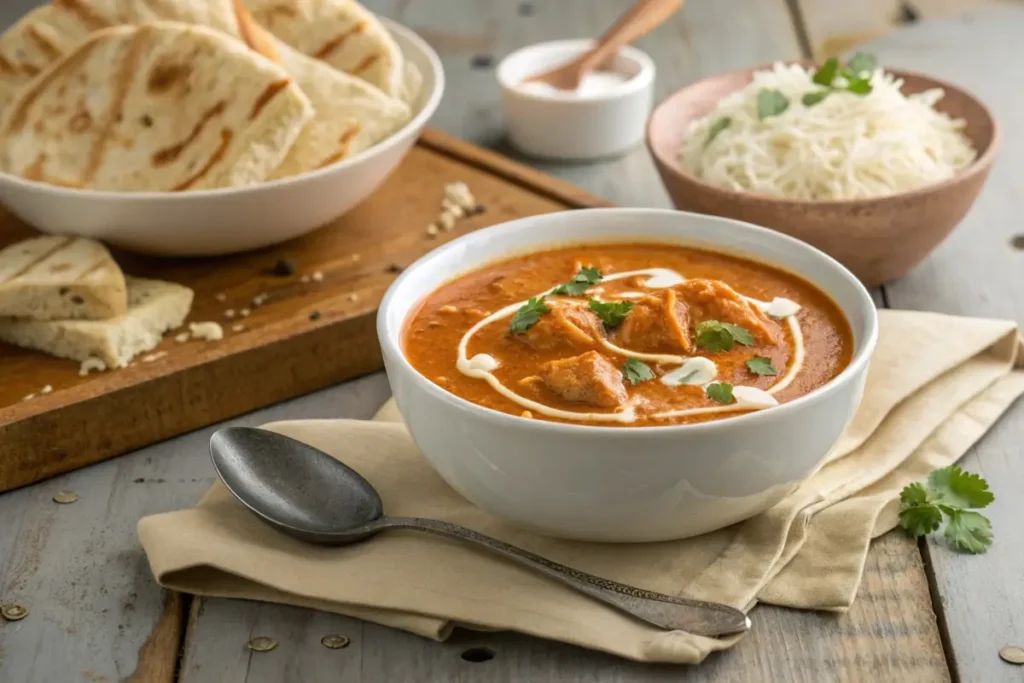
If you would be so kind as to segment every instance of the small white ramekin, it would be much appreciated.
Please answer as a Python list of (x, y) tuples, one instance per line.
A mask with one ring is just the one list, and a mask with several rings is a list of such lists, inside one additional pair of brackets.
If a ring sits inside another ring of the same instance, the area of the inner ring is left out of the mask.
[(510, 142), (517, 149), (534, 157), (565, 160), (587, 160), (616, 156), (628, 151), (641, 143), (652, 104), (655, 69), (653, 61), (642, 51), (631, 47), (622, 48), (610, 68), (631, 78), (610, 92), (582, 97), (571, 92), (548, 94), (525, 92), (518, 87), (525, 78), (562, 64), (579, 55), (594, 43), (588, 39), (554, 41), (530, 45), (514, 52), (501, 61), (497, 70), (497, 78), (501, 86)]

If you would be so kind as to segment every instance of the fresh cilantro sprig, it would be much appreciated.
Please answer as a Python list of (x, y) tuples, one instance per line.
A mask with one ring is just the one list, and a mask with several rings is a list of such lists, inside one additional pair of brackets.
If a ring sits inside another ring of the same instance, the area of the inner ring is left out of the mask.
[(512, 333), (521, 334), (525, 333), (528, 329), (538, 322), (542, 314), (550, 313), (550, 308), (545, 302), (545, 296), (531, 298), (522, 306), (517, 310), (512, 319), (509, 328)]
[(576, 275), (569, 281), (560, 285), (553, 289), (551, 293), (556, 295), (577, 296), (584, 294), (587, 289), (601, 281), (604, 277), (597, 269), (589, 267), (582, 267)]
[(744, 363), (750, 371), (755, 374), (765, 376), (773, 376), (777, 375), (777, 371), (771, 363), (771, 360), (766, 357), (756, 356), (748, 360)]
[(634, 358), (628, 358), (623, 369), (623, 377), (633, 385), (654, 379), (655, 375), (652, 369), (647, 365), (638, 359)]
[(712, 352), (731, 350), (736, 343), (746, 346), (752, 346), (756, 343), (753, 336), (747, 329), (737, 325), (713, 320), (708, 320), (700, 323), (696, 329), (696, 344)]
[(757, 101), (758, 117), (760, 121), (770, 117), (777, 116), (785, 112), (789, 106), (789, 100), (782, 92), (776, 89), (763, 89), (758, 92)]
[(594, 311), (602, 321), (606, 328), (610, 329), (618, 326), (623, 322), (634, 305), (632, 302), (625, 301), (607, 302), (603, 302), (592, 298), (589, 302), (590, 309)]
[(716, 120), (710, 127), (704, 143), (704, 148), (707, 148), (717, 136), (731, 125), (732, 121), (731, 117), (725, 116)]
[[(841, 65), (838, 59), (834, 57), (828, 59), (813, 75), (812, 81), (825, 89), (810, 92), (804, 95), (802, 99), (803, 104), (808, 107), (814, 106), (822, 101), (833, 92), (845, 91), (860, 95), (866, 95), (872, 92), (871, 77), (878, 65), (875, 57), (868, 53), (856, 52), (845, 65)], [(838, 85), (834, 82), (840, 75), (843, 79), (842, 84)]]
[(900, 525), (913, 536), (918, 537), (939, 531), (944, 514), (947, 520), (944, 535), (951, 546), (959, 550), (972, 553), (984, 552), (992, 541), (992, 531), (990, 521), (983, 515), (972, 510), (986, 507), (995, 499), (983, 477), (976, 474), (963, 471), (960, 467), (954, 465), (934, 470), (930, 475), (926, 483), (914, 483), (907, 486), (901, 491)]
[(708, 397), (722, 404), (731, 404), (734, 400), (733, 389), (733, 385), (722, 382), (720, 383), (714, 383), (707, 385), (706, 390)]

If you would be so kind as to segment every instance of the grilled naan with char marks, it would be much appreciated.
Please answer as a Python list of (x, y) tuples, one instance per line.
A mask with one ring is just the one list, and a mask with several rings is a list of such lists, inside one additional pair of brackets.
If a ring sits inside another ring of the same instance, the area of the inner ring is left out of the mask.
[[(311, 100), (315, 113), (272, 178), (285, 177), (326, 166), (371, 147), (396, 131), (410, 119), (410, 109), (403, 101), (390, 96), (366, 81), (342, 72), (293, 48), (267, 31), (253, 19), (242, 0), (54, 0), (48, 12), (40, 13), (32, 23), (0, 36), (0, 54), (6, 54), (5, 46), (25, 43), (30, 31), (60, 37), (60, 45), (77, 44), (99, 27), (135, 23), (157, 19), (207, 26), (239, 38), (255, 51), (279, 65)], [(0, 74), (0, 102), (2, 106), (4, 88), (20, 82)]]
[(314, 113), (309, 100), (281, 68), (221, 32), (188, 24), (160, 22), (138, 26), (122, 26), (100, 30), (56, 62), (19, 94), (3, 124), (2, 163), (6, 171), (26, 178), (64, 186), (115, 191), (177, 191), (239, 186), (265, 181), (277, 169)]
[(245, 0), (257, 21), (286, 43), (305, 54), (323, 61), (340, 70), (358, 77), (374, 85), (391, 96), (400, 97), (404, 72), (404, 58), (399, 48), (378, 18), (353, 0)]

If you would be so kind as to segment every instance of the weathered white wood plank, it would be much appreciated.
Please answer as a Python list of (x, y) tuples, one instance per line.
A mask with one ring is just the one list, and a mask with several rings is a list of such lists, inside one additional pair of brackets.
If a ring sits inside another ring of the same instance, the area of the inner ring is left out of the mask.
[[(1015, 319), (1024, 324), (1024, 251), (1011, 247), (1011, 238), (1024, 232), (1024, 201), (1020, 179), (1024, 173), (1024, 98), (1012, 75), (1024, 71), (1024, 55), (1019, 44), (1024, 33), (1024, 7), (986, 8), (957, 19), (927, 22), (867, 45), (885, 63), (931, 73), (959, 84), (981, 97), (994, 111), (1003, 126), (1003, 148), (990, 180), (974, 209), (944, 245), (909, 276), (886, 287), (889, 304), (895, 308), (923, 309), (958, 314)], [(934, 576), (952, 649), (951, 656), (962, 683), (995, 683), (1021, 680), (1022, 670), (1000, 661), (997, 652), (1006, 644), (1024, 645), (1024, 536), (1019, 531), (1024, 512), (1024, 458), (1021, 453), (1021, 436), (1024, 432), (1024, 404), (1018, 403), (963, 461), (965, 468), (982, 473), (995, 491), (996, 501), (986, 512), (994, 526), (997, 541), (986, 554), (974, 557), (954, 553), (941, 541), (927, 541), (927, 559)]]
[[(166, 599), (163, 591), (156, 585), (137, 540), (135, 525), (142, 516), (191, 506), (216, 478), (208, 454), (208, 439), (215, 426), (156, 445), (139, 452), (30, 487), (0, 495), (0, 603), (13, 602), (30, 607), (30, 616), (20, 622), (0, 623), (0, 680), (4, 683), (63, 683), (67, 681), (119, 681), (129, 677), (139, 666), (139, 654), (160, 622)], [(388, 386), (381, 373), (333, 389), (253, 413), (231, 424), (256, 425), (274, 420), (304, 417), (369, 417), (388, 396)], [(142, 663), (148, 675), (134, 679), (146, 683), (170, 683), (170, 678), (153, 678), (153, 671), (173, 672), (179, 641), (168, 644), (164, 637), (162, 649), (151, 647), (146, 651), (152, 661)], [(77, 492), (79, 501), (62, 507), (52, 501), (52, 496), (63, 489)]]

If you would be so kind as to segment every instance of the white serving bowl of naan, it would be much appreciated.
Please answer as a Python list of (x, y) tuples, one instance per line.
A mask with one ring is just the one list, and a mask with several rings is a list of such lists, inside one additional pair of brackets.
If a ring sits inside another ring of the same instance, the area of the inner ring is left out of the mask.
[(425, 41), (408, 28), (382, 19), (407, 61), (415, 66), (423, 80), (418, 94), (411, 103), (412, 118), (389, 137), (362, 152), (316, 170), (248, 186), (181, 192), (115, 192), (67, 188), (0, 172), (0, 201), (15, 215), (43, 232), (87, 236), (126, 250), (161, 256), (209, 256), (240, 252), (265, 247), (299, 237), (333, 221), (364, 200), (386, 180), (415, 143), (421, 131), (439, 105), (444, 89), (444, 72), (438, 55)]

